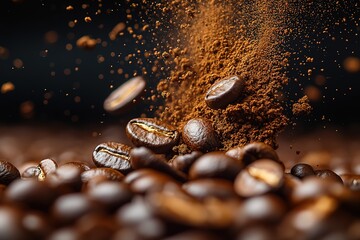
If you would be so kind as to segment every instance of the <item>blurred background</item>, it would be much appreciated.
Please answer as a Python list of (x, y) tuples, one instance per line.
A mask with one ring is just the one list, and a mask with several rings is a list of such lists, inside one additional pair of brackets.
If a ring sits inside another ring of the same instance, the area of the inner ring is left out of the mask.
[[(22, 136), (27, 135), (30, 141), (35, 131), (39, 132), (44, 123), (50, 126), (62, 125), (84, 127), (83, 137), (104, 137), (94, 140), (87, 152), (97, 142), (107, 140), (123, 140), (123, 130), (104, 130), (104, 126), (110, 126), (119, 122), (124, 122), (132, 116), (118, 117), (107, 114), (103, 109), (103, 101), (112, 91), (134, 75), (140, 75), (151, 68), (154, 60), (146, 56), (146, 49), (152, 49), (157, 43), (151, 40), (151, 31), (140, 31), (144, 24), (153, 20), (147, 19), (138, 5), (139, 1), (113, 1), (89, 0), (85, 1), (27, 0), (0, 0), (0, 116), (1, 142), (6, 144), (14, 140), (4, 137), (18, 134)], [(338, 137), (346, 132), (355, 135), (359, 126), (360, 80), (360, 7), (357, 1), (343, 1), (349, 4), (341, 11), (334, 11), (325, 16), (320, 7), (318, 14), (304, 15), (294, 23), (302, 34), (291, 35), (287, 45), (289, 52), (297, 52), (289, 60), (289, 70), (290, 84), (286, 88), (289, 103), (296, 100), (304, 93), (310, 97), (314, 110), (310, 116), (293, 119), (295, 123), (281, 140), (287, 143), (287, 150), (290, 140), (296, 147), (295, 137), (298, 132), (311, 132), (315, 129), (332, 129), (332, 133)], [(84, 36), (96, 42), (96, 46), (77, 46), (77, 41)], [(148, 73), (147, 77), (149, 89), (153, 89), (160, 77)], [(143, 109), (147, 109), (151, 103), (144, 101), (143, 105), (133, 111), (133, 115), (138, 116)], [(26, 128), (9, 128), (9, 126), (21, 126), (30, 124), (37, 126), (33, 132)], [(124, 31), (123, 23), (134, 28)], [(39, 133), (36, 138), (41, 139), (48, 135)], [(11, 157), (10, 150), (0, 156)], [(116, 37), (120, 28), (123, 32), (122, 37)], [(59, 129), (50, 134), (58, 134), (63, 130)], [(47, 149), (42, 156), (54, 150)], [(321, 7), (321, 1), (310, 1), (316, 3)], [(313, 141), (318, 141), (321, 137), (314, 137)], [(297, 150), (291, 146), (291, 154)], [(133, 31), (142, 33), (135, 36)], [(66, 138), (72, 138), (70, 133)]]

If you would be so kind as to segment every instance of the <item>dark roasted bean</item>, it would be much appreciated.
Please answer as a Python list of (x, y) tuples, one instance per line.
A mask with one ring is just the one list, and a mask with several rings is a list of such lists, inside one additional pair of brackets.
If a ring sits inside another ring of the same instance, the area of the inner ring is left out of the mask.
[(241, 163), (234, 159), (226, 155), (222, 152), (211, 152), (201, 156), (201, 157), (197, 159), (190, 169), (189, 174), (190, 179), (209, 178), (219, 178), (231, 180), (231, 181), (235, 179), (236, 175), (241, 171), (242, 167)]
[(61, 228), (56, 230), (50, 235), (48, 239), (51, 240), (79, 240), (80, 238), (80, 233), (74, 228), (70, 228), (70, 227), (68, 228)]
[(255, 142), (248, 144), (243, 147), (238, 147), (231, 149), (226, 152), (226, 156), (227, 155), (239, 160), (240, 161), (244, 163), (242, 164), (248, 165), (255, 161), (255, 160), (262, 159), (272, 159), (272, 160), (280, 162), (279, 158), (275, 150), (268, 145), (265, 144), (260, 142)]
[(215, 109), (226, 108), (228, 104), (232, 103), (234, 101), (240, 97), (243, 89), (245, 85), (245, 80), (242, 78), (237, 77), (239, 76), (233, 76), (226, 78), (214, 83), (207, 92), (205, 98), (206, 105), (213, 109)]
[(112, 92), (106, 99), (104, 102), (104, 109), (108, 112), (117, 114), (121, 114), (125, 113), (139, 101), (137, 101), (144, 91), (146, 84), (146, 82), (143, 77), (138, 76), (130, 79)]
[(52, 173), (55, 172), (58, 166), (56, 162), (52, 159), (44, 159), (39, 163), (38, 168), (40, 171), (39, 175), (38, 176), (38, 180), (43, 181), (46, 179), (47, 175)]
[(334, 172), (330, 170), (326, 169), (327, 170), (316, 170), (315, 172), (316, 176), (325, 180), (335, 181), (340, 183), (343, 184), (343, 182), (340, 176), (338, 175)]
[(57, 198), (52, 207), (51, 213), (53, 218), (58, 225), (64, 225), (73, 223), (82, 216), (92, 212), (96, 212), (97, 208), (95, 204), (88, 198), (83, 194), (76, 193), (78, 194), (69, 194), (61, 196)]
[(84, 171), (81, 175), (82, 182), (84, 182), (85, 183), (89, 181), (93, 178), (98, 176), (102, 176), (111, 181), (121, 181), (124, 177), (124, 175), (118, 171), (110, 168), (94, 168), (87, 171)]
[(164, 153), (172, 149), (177, 143), (179, 139), (179, 134), (174, 127), (151, 118), (136, 118), (129, 121), (126, 127), (126, 133), (128, 137), (132, 142), (136, 146), (143, 146), (148, 148), (152, 150), (157, 153)]
[(40, 182), (36, 180), (30, 179), (32, 180), (17, 180), (11, 183), (7, 189), (5, 193), (5, 197), (7, 202), (18, 203), (16, 204), (27, 206), (27, 207), (42, 210), (47, 210), (54, 200), (56, 196), (54, 190), (45, 182)]
[(159, 172), (154, 173), (156, 174), (146, 174), (134, 179), (130, 185), (132, 191), (138, 194), (147, 194), (153, 192), (163, 191), (165, 188), (170, 186), (171, 185), (176, 185), (179, 183), (174, 182), (174, 180), (167, 175), (163, 174)]
[(312, 166), (304, 163), (300, 163), (295, 165), (291, 168), (291, 173), (292, 175), (301, 179), (306, 177), (309, 176), (315, 175), (314, 168), (313, 170)]
[(20, 178), (20, 173), (16, 167), (10, 163), (6, 161), (0, 161), (0, 184), (8, 185), (9, 184), (13, 181), (19, 178)]
[(100, 204), (104, 208), (110, 211), (116, 210), (119, 207), (128, 202), (132, 199), (133, 194), (130, 189), (128, 185), (120, 182), (114, 182), (106, 181), (100, 183), (94, 187), (90, 188), (86, 192), (87, 196), (96, 203)]
[(207, 198), (216, 198), (225, 200), (230, 199), (237, 198), (237, 196), (233, 188), (233, 186), (231, 182), (225, 180), (219, 179), (198, 179), (200, 180), (196, 180), (188, 182), (183, 185), (183, 189), (191, 196), (200, 200), (203, 200)]
[(202, 155), (202, 153), (198, 151), (194, 151), (189, 154), (181, 155), (180, 155), (174, 158), (172, 162), (172, 167), (178, 170), (187, 174), (188, 173), (191, 166), (195, 161), (197, 159)]
[(186, 176), (181, 172), (171, 167), (161, 155), (157, 155), (148, 149), (144, 147), (138, 147), (140, 148), (135, 148), (131, 150), (130, 154), (131, 158), (131, 164), (134, 169), (139, 169), (148, 168), (156, 170), (164, 173), (170, 176), (176, 180), (182, 182), (186, 181)]
[(73, 191), (78, 191), (80, 190), (82, 185), (81, 174), (82, 173), (81, 168), (78, 167), (74, 165), (67, 164), (61, 166), (57, 168), (55, 172), (48, 175), (46, 179), (52, 186), (56, 187), (60, 187), (60, 186), (69, 188)]
[(219, 147), (219, 142), (216, 134), (212, 126), (211, 122), (205, 119), (199, 118), (189, 120), (184, 126), (182, 133), (182, 138), (186, 145), (188, 145), (192, 150), (197, 151), (207, 152), (216, 148)]
[(110, 218), (104, 214), (95, 213), (93, 214), (89, 214), (82, 217), (76, 222), (76, 228), (80, 235), (79, 239), (94, 240), (107, 239), (111, 239), (112, 236), (115, 232), (118, 227), (116, 223)]
[(235, 181), (235, 189), (237, 193), (241, 196), (246, 197), (250, 197), (260, 195), (265, 193), (271, 191), (279, 189), (282, 185), (284, 181), (284, 170), (283, 166), (279, 163), (269, 159), (262, 159), (254, 162), (241, 171), (237, 177)]
[(93, 152), (93, 161), (97, 167), (106, 167), (115, 169), (123, 173), (127, 173), (131, 170), (130, 157), (130, 153), (131, 147), (125, 145), (120, 143), (112, 142), (109, 142), (98, 145)]
[(135, 197), (134, 200), (120, 208), (119, 209), (116, 214), (116, 219), (118, 223), (124, 226), (134, 226), (146, 220), (154, 217), (154, 213), (153, 208), (149, 205), (148, 201), (146, 201), (141, 197)]
[(26, 212), (24, 217), (23, 218), (22, 222), (24, 227), (29, 233), (29, 238), (32, 239), (43, 239), (49, 234), (52, 229), (50, 224), (51, 224), (46, 217), (47, 217), (47, 215), (43, 213), (39, 212)]
[(82, 172), (89, 170), (90, 170), (90, 167), (86, 164), (82, 162), (68, 162), (62, 165), (63, 166), (72, 166), (76, 167)]

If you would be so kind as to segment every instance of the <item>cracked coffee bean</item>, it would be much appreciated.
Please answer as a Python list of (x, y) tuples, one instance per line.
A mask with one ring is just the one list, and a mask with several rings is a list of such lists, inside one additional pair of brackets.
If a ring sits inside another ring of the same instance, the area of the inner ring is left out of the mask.
[(131, 170), (130, 157), (130, 153), (131, 147), (125, 145), (120, 143), (112, 142), (109, 142), (98, 145), (93, 152), (93, 161), (97, 167), (106, 167), (115, 169), (123, 173), (127, 173)]
[(275, 190), (279, 189), (282, 185), (284, 181), (284, 167), (279, 163), (269, 159), (262, 159), (254, 162), (248, 166), (243, 170), (237, 176), (234, 184), (235, 190), (240, 196), (245, 197), (251, 197), (259, 195)]
[(20, 173), (18, 169), (12, 164), (10, 162), (4, 161), (0, 161), (0, 184), (8, 185), (9, 184), (13, 181), (19, 178), (20, 178)]
[(197, 151), (207, 152), (216, 148), (219, 147), (219, 142), (214, 129), (213, 128), (211, 122), (205, 119), (199, 118), (189, 120), (184, 126), (182, 133), (182, 137), (185, 144), (189, 146), (192, 150)]
[(151, 118), (137, 118), (129, 121), (126, 127), (126, 133), (128, 137), (134, 145), (139, 147), (142, 146), (146, 147), (157, 153), (164, 153), (172, 149), (177, 143), (179, 139), (179, 134), (174, 127)]
[(242, 78), (237, 77), (239, 76), (233, 76), (226, 78), (214, 83), (207, 92), (205, 97), (205, 101), (208, 107), (212, 108), (213, 109), (218, 109), (225, 108), (231, 103), (239, 98), (245, 85), (245, 80)]

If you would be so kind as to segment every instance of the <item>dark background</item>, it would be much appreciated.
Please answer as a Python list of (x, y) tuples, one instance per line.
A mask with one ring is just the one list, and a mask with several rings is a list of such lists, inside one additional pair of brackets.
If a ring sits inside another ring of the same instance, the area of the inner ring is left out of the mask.
[[(155, 44), (150, 41), (140, 47), (131, 36), (125, 36), (114, 41), (109, 41), (108, 34), (117, 23), (128, 21), (129, 26), (139, 20), (140, 12), (136, 14), (136, 9), (132, 9), (133, 20), (126, 20), (126, 9), (130, 8), (128, 1), (102, 1), (102, 14), (94, 15), (99, 6), (98, 1), (59, 1), (19, 0), (7, 1), (1, 0), (0, 5), (0, 46), (8, 49), (8, 56), (0, 58), (0, 85), (6, 82), (12, 82), (16, 90), (0, 95), (0, 122), (5, 123), (56, 121), (75, 123), (94, 122), (94, 123), (115, 121), (120, 118), (103, 112), (102, 103), (111, 91), (111, 85), (115, 88), (120, 85), (136, 71), (140, 70), (142, 66), (122, 62), (125, 56), (139, 49), (149, 49)], [(299, 52), (298, 57), (303, 60), (307, 55), (315, 58), (314, 62), (304, 65), (297, 59), (290, 60), (289, 74), (291, 81), (287, 88), (289, 101), (296, 100), (307, 86), (314, 86), (321, 91), (324, 97), (319, 102), (313, 102), (314, 110), (311, 115), (297, 120), (312, 126), (357, 124), (360, 119), (359, 109), (360, 97), (360, 73), (350, 73), (344, 70), (343, 61), (350, 56), (360, 57), (360, 29), (355, 22), (347, 21), (337, 25), (331, 25), (328, 34), (322, 34), (322, 28), (311, 21), (322, 21), (321, 19), (303, 18), (303, 23), (309, 26), (307, 38), (295, 37), (289, 39), (291, 51)], [(76, 47), (76, 40), (83, 35), (87, 35), (104, 40), (109, 44), (105, 47), (99, 45), (90, 52)], [(29, 116), (19, 113), (21, 104), (31, 101), (35, 109)], [(50, 31), (56, 31), (59, 39), (54, 43), (45, 42), (44, 35)], [(324, 85), (318, 86), (313, 79), (320, 75), (327, 79)], [(344, 11), (336, 14), (331, 21), (348, 17), (349, 12)], [(22, 59), (23, 67), (16, 70), (13, 63), (14, 59)], [(359, 8), (353, 8), (352, 18), (359, 20)], [(154, 87), (157, 79), (148, 76), (149, 87)], [(75, 19), (79, 20), (75, 28), (70, 28), (67, 23)], [(66, 11), (65, 7), (71, 4), (75, 7), (75, 11)], [(91, 16), (93, 22), (85, 23), (84, 16)], [(82, 3), (90, 3), (90, 8), (82, 9)], [(70, 52), (66, 50), (66, 44), (72, 44), (73, 48)], [(117, 68), (124, 68), (124, 74), (117, 74)], [(313, 69), (313, 74), (308, 77), (306, 73), (309, 68)], [(104, 62), (98, 63), (99, 56), (104, 56)], [(144, 39), (150, 39), (150, 35), (144, 34)], [(136, 110), (147, 107), (148, 102)], [(314, 39), (320, 40), (321, 44), (317, 44)], [(113, 51), (115, 57), (110, 56)], [(69, 70), (70, 74), (63, 73)], [(98, 75), (103, 75), (101, 80)], [(75, 103), (75, 99), (81, 100)]]

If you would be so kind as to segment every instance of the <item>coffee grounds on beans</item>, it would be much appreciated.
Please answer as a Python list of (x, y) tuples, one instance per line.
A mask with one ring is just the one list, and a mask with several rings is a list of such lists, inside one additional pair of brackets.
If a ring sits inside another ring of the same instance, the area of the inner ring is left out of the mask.
[[(286, 12), (286, 1), (170, 1), (160, 6), (166, 11), (171, 11), (174, 30), (179, 33), (176, 48), (170, 47), (168, 52), (161, 54), (167, 58), (164, 62), (171, 66), (170, 76), (158, 83), (158, 90), (165, 98), (165, 107), (158, 110), (159, 118), (181, 129), (189, 119), (201, 117), (210, 120), (222, 143), (221, 150), (255, 141), (264, 142), (275, 147), (277, 134), (289, 123), (289, 118), (284, 113), (285, 103), (282, 94), (282, 87), (287, 84), (288, 80), (284, 70), (286, 66), (288, 54), (282, 48), (283, 41), (287, 31), (284, 23)], [(206, 92), (214, 82), (233, 75), (241, 76), (246, 79), (245, 88), (239, 98), (224, 109), (213, 110), (207, 106), (204, 100)], [(296, 105), (296, 111), (303, 111), (299, 108), (309, 109), (308, 101)]]

